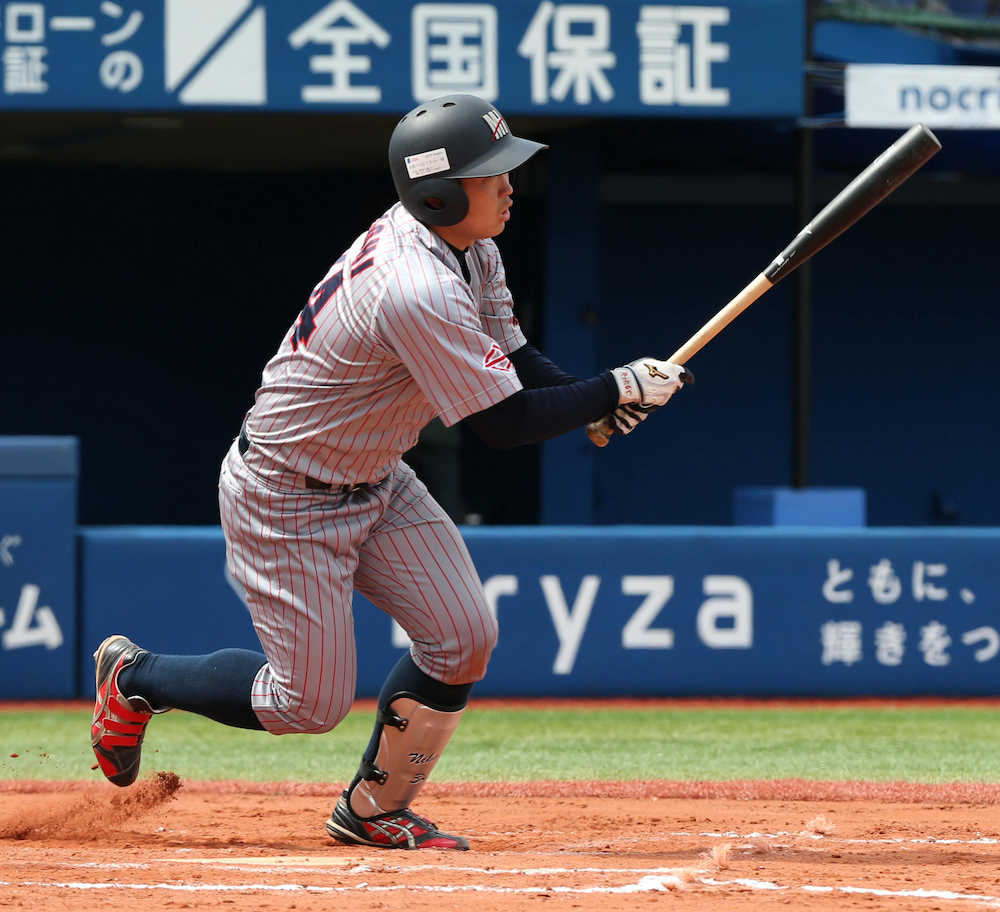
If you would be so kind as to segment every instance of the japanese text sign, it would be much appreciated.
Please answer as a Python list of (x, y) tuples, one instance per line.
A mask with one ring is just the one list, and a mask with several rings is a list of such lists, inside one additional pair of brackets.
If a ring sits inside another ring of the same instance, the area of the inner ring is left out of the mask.
[(794, 0), (734, 0), (663, 4), (623, 0), (601, 3), (563, 3), (550, 0), (506, 0), (502, 2), (375, 2), (371, 0), (294, 0), (266, 3), (249, 0), (23, 0), (0, 2), (1, 106), (10, 109), (166, 110), (184, 108), (403, 112), (419, 102), (454, 92), (468, 92), (498, 103), (506, 112), (591, 113), (596, 115), (796, 117), (801, 112), (803, 33), (803, 4)]

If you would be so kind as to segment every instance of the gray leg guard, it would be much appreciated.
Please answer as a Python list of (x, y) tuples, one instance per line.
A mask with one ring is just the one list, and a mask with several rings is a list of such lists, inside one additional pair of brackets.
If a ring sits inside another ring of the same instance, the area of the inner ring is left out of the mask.
[(356, 779), (349, 791), (350, 809), (364, 819), (409, 807), (427, 779), (458, 725), (464, 709), (448, 712), (433, 709), (407, 695), (399, 694), (391, 699), (387, 707), (379, 709), (378, 720), (381, 727), (378, 737), (378, 747), (373, 761), (363, 760)]

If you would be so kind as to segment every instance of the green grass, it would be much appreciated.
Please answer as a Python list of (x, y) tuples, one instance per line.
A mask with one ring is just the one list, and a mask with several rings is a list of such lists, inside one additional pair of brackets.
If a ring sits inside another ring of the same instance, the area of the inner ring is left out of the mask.
[[(474, 702), (434, 774), (434, 780), (508, 781), (542, 779), (652, 779), (713, 780), (794, 778), (843, 780), (935, 782), (1000, 782), (1000, 712), (976, 706), (802, 708), (476, 709)], [(143, 770), (170, 769), (185, 778), (341, 782), (353, 773), (371, 730), (371, 713), (355, 711), (329, 734), (275, 736), (232, 729), (180, 711), (153, 718), (144, 745)], [(0, 779), (99, 779), (89, 745), (89, 711), (29, 712), (0, 712)]]

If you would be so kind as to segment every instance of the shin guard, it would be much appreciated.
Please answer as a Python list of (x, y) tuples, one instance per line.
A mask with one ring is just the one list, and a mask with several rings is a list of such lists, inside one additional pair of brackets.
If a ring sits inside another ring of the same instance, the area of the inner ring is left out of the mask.
[(378, 710), (377, 748), (373, 758), (367, 752), (348, 792), (351, 811), (364, 818), (409, 807), (427, 779), (459, 723), (464, 707), (454, 711), (439, 711), (419, 702), (408, 694), (397, 694)]

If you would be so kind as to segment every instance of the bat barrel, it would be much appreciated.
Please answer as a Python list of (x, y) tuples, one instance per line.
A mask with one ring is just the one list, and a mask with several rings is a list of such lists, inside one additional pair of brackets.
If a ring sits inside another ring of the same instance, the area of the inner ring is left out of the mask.
[(892, 144), (820, 211), (773, 261), (763, 274), (774, 284), (799, 266), (833, 240), (891, 193), (941, 149), (941, 143), (924, 124), (916, 124)]

